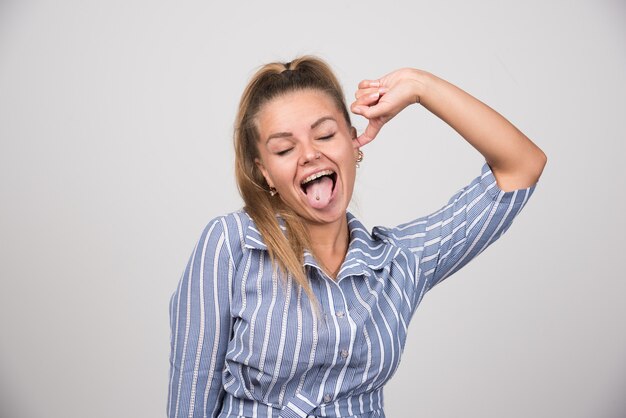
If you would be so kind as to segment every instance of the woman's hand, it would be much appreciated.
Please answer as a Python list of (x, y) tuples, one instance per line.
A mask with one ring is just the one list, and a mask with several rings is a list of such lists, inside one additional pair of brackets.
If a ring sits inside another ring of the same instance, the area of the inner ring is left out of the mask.
[(491, 168), (501, 190), (508, 191), (528, 187), (536, 183), (542, 172), (547, 160), (543, 151), (506, 119), (488, 106), (464, 91), (448, 82), (430, 73), (415, 69), (405, 68), (393, 72), (377, 80), (365, 80), (359, 83), (355, 101), (351, 106), (352, 112), (363, 116), (369, 120), (365, 131), (356, 139), (360, 147), (373, 140), (384, 125), (408, 105), (418, 103), (445, 122), (455, 130), (469, 143), (482, 154)]
[(403, 68), (390, 73), (379, 79), (361, 81), (355, 94), (356, 99), (351, 105), (352, 112), (368, 119), (368, 125), (362, 134), (356, 139), (360, 146), (367, 144), (375, 138), (382, 127), (386, 123), (406, 107), (415, 103), (419, 103), (426, 86), (429, 74), (420, 70), (408, 68)]

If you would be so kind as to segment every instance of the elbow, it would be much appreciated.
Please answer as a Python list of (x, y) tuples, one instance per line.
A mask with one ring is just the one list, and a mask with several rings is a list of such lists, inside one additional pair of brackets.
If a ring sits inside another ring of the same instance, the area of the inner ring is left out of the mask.
[(493, 174), (500, 189), (506, 192), (530, 187), (536, 184), (541, 176), (547, 162), (547, 155), (539, 148), (534, 146), (532, 151), (525, 153), (523, 157), (516, 158), (515, 166), (507, 170), (500, 169), (496, 166), (492, 167)]
[(541, 149), (537, 147), (534, 155), (532, 159), (530, 159), (529, 171), (534, 179), (533, 184), (537, 182), (541, 176), (545, 167), (547, 163), (547, 156)]
[(536, 184), (539, 180), (547, 163), (547, 156), (540, 148), (536, 147), (532, 154), (527, 156), (518, 170), (518, 181), (517, 186), (520, 188), (530, 187)]

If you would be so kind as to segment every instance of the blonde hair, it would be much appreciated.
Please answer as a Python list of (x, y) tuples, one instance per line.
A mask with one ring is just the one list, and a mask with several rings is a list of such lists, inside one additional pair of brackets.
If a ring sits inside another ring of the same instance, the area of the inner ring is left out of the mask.
[[(259, 156), (257, 145), (259, 139), (256, 118), (263, 105), (278, 97), (295, 91), (308, 90), (316, 90), (325, 92), (342, 112), (348, 126), (352, 126), (346, 105), (342, 88), (329, 66), (321, 59), (311, 56), (304, 56), (287, 63), (274, 62), (262, 66), (251, 79), (242, 95), (235, 123), (234, 137), (236, 176), (237, 184), (245, 205), (245, 209), (257, 226), (262, 235), (272, 261), (282, 272), (291, 274), (297, 283), (305, 290), (311, 301), (317, 300), (314, 296), (303, 265), (304, 250), (311, 248), (307, 229), (299, 215), (282, 202), (279, 196), (270, 196), (269, 187), (255, 161)], [(284, 220), (287, 233), (281, 231), (276, 214)]]

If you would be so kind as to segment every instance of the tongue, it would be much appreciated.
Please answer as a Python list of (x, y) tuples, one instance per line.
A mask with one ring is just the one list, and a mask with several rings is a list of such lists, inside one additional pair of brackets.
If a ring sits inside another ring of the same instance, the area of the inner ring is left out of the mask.
[(314, 181), (307, 187), (306, 192), (308, 200), (311, 206), (317, 209), (325, 208), (329, 203), (331, 197), (333, 184), (332, 180), (328, 177), (324, 176), (318, 180)]

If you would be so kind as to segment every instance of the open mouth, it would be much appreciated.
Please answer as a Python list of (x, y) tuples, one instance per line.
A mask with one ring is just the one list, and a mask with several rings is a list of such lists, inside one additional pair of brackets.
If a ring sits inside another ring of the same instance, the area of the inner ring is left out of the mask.
[(324, 170), (309, 176), (302, 181), (301, 186), (304, 193), (308, 195), (311, 188), (317, 188), (321, 183), (328, 182), (324, 179), (328, 179), (332, 182), (331, 193), (334, 189), (336, 184), (337, 175), (334, 171), (330, 170)]
[(325, 170), (312, 174), (302, 181), (301, 186), (302, 189), (310, 206), (316, 209), (324, 209), (328, 207), (332, 200), (337, 180), (337, 174), (331, 170)]

